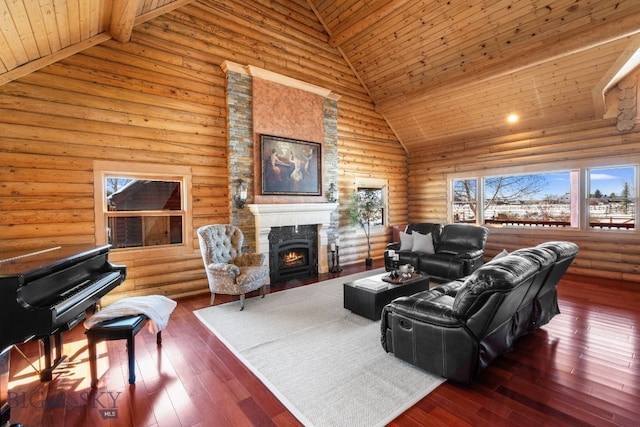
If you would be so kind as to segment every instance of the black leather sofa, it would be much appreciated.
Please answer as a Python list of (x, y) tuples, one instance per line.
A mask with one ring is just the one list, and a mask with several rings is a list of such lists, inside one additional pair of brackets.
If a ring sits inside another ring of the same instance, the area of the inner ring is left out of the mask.
[(451, 224), (443, 225), (439, 223), (412, 223), (407, 225), (405, 233), (413, 236), (415, 232), (424, 235), (431, 234), (433, 242), (433, 252), (409, 249), (403, 249), (400, 242), (389, 243), (385, 252), (385, 267), (387, 271), (393, 270), (393, 253), (397, 254), (399, 265), (411, 264), (418, 271), (428, 274), (433, 281), (442, 282), (467, 276), (483, 264), (484, 252), (488, 231), (486, 227), (466, 224)]
[(460, 383), (469, 383), (497, 357), (511, 348), (518, 338), (549, 322), (559, 311), (557, 299), (557, 284), (577, 254), (579, 248), (574, 243), (561, 241), (543, 243), (535, 247), (517, 250), (506, 256), (490, 261), (465, 278), (449, 282), (411, 296), (398, 298), (383, 308), (381, 322), (381, 342), (384, 349), (399, 358), (432, 373)]

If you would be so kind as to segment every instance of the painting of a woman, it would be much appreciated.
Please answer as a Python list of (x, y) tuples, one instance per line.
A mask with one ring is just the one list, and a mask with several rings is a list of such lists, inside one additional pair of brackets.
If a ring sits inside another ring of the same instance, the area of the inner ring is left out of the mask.
[(261, 143), (263, 164), (262, 189), (263, 194), (321, 195), (321, 168), (320, 143), (315, 143), (265, 135), (261, 135)]

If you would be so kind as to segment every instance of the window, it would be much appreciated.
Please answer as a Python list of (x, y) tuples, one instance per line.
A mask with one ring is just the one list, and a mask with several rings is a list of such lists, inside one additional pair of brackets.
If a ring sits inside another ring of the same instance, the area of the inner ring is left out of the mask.
[(476, 223), (477, 203), (477, 194), (476, 190), (477, 186), (477, 179), (462, 179), (453, 181), (453, 200), (452, 209), (454, 222), (459, 223)]
[(615, 159), (607, 159), (611, 166), (593, 167), (578, 167), (568, 170), (515, 174), (504, 174), (471, 178), (450, 177), (450, 215), (453, 222), (469, 222), (481, 224), (518, 227), (555, 227), (608, 230), (635, 230), (636, 205), (637, 166), (623, 165), (615, 165)]
[[(357, 190), (358, 195), (358, 199), (366, 204), (370, 202), (376, 204), (382, 203), (383, 197), (382, 189), (377, 188), (359, 187)], [(370, 225), (377, 226), (384, 225), (384, 214), (385, 210), (383, 205), (377, 211), (372, 217), (372, 221)]]
[[(452, 209), (454, 222), (464, 222), (516, 226), (540, 226), (577, 227), (577, 213), (572, 207), (572, 194), (573, 182), (577, 181), (578, 174), (573, 170), (547, 173), (491, 176), (469, 179), (456, 179), (452, 181)], [(477, 188), (482, 190), (479, 195)]]
[(589, 227), (595, 229), (635, 229), (635, 167), (614, 167), (591, 169), (587, 171), (589, 215)]
[[(168, 168), (164, 166), (124, 164), (114, 164), (110, 162), (96, 162), (94, 173), (95, 177), (96, 212), (96, 242), (101, 243), (108, 243), (115, 249), (149, 247), (186, 246), (190, 241), (190, 220), (187, 214), (190, 188), (190, 168)], [(160, 170), (167, 171), (160, 174)]]
[(369, 225), (374, 226), (382, 226), (388, 224), (387, 211), (388, 206), (387, 203), (387, 189), (386, 180), (374, 179), (359, 179), (356, 183), (356, 191), (360, 200), (369, 200), (373, 203), (382, 205), (378, 212), (374, 217), (374, 221)]
[(503, 175), (483, 178), (483, 193), (484, 223), (517, 226), (543, 226), (572, 227), (571, 202), (571, 171), (561, 171), (539, 174)]

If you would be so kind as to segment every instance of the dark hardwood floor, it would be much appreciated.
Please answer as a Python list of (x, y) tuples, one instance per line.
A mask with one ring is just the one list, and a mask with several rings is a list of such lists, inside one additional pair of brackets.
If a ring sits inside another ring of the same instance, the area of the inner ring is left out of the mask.
[[(519, 340), (512, 351), (500, 357), (469, 387), (446, 382), (395, 420), (392, 426), (552, 426), (640, 426), (640, 293), (638, 284), (566, 275), (559, 285), (559, 296), (562, 313), (538, 331)], [(56, 374), (52, 382), (41, 383), (31, 367), (14, 350), (11, 358), (10, 395), (13, 422), (21, 422), (25, 427), (84, 426), (294, 426), (300, 424), (272, 394), (197, 320), (192, 311), (209, 305), (209, 293), (180, 300), (163, 335), (162, 347), (156, 346), (155, 336), (145, 329), (136, 336), (137, 384), (128, 386), (127, 352), (124, 341), (112, 341), (98, 345), (100, 382), (97, 389), (91, 392), (86, 342), (81, 325), (66, 334), (64, 349), (70, 360), (69, 369)], [(19, 347), (34, 360), (38, 358), (38, 346), (33, 342)], [(356, 272), (359, 268), (348, 265), (342, 276)], [(231, 301), (231, 297), (219, 296), (215, 304)], [(284, 289), (309, 283), (299, 283), (273, 289)]]

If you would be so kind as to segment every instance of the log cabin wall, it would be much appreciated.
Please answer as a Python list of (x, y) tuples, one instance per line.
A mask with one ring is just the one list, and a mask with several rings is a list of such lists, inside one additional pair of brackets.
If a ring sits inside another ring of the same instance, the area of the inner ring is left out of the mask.
[[(347, 201), (357, 176), (389, 180), (390, 224), (407, 222), (406, 154), (381, 116), (375, 112), (370, 98), (335, 48), (328, 46), (328, 37), (305, 2), (252, 2), (250, 10), (244, 1), (197, 1), (135, 27), (130, 43), (107, 41), (0, 87), (0, 212), (0, 242), (3, 254), (59, 245), (95, 243), (93, 161), (98, 160), (157, 164), (192, 168), (192, 240), (190, 249), (177, 257), (160, 251), (112, 251), (111, 260), (128, 266), (128, 279), (112, 293), (115, 297), (144, 294), (181, 295), (208, 290), (195, 232), (200, 225), (230, 221), (229, 175), (225, 95), (225, 75), (220, 66), (226, 60), (253, 65), (329, 89), (341, 96), (338, 105), (338, 176), (339, 198)], [(340, 205), (341, 263), (364, 262), (367, 241), (347, 225), (344, 203)], [(391, 231), (384, 227), (372, 238), (375, 257), (381, 257)]]
[[(627, 109), (623, 104), (624, 96), (620, 96), (619, 90), (612, 90), (607, 96), (607, 104), (620, 103), (620, 107), (606, 116), (614, 118), (594, 120), (553, 128), (542, 129), (500, 137), (473, 140), (447, 141), (423, 151), (413, 153), (409, 158), (409, 222), (448, 222), (447, 201), (448, 175), (459, 173), (471, 175), (507, 166), (514, 168), (526, 166), (585, 162), (604, 161), (608, 158), (624, 159), (638, 154), (640, 137), (640, 121), (636, 117), (634, 126), (629, 124), (625, 113)], [(489, 259), (503, 249), (509, 251), (551, 240), (569, 240), (579, 244), (580, 251), (569, 271), (578, 274), (636, 282), (640, 282), (640, 237), (636, 231), (578, 230), (551, 228), (490, 227), (485, 260)], [(635, 80), (640, 81), (640, 72), (636, 72)]]

